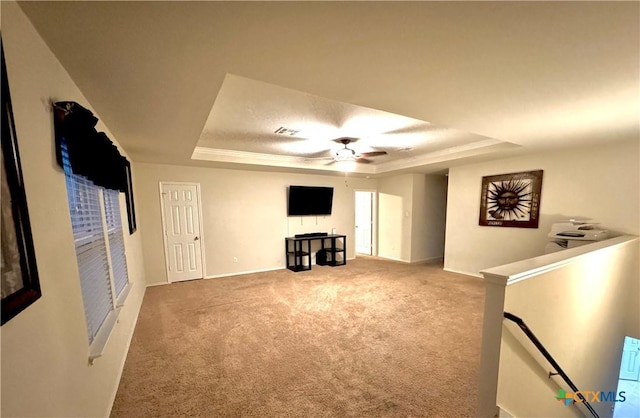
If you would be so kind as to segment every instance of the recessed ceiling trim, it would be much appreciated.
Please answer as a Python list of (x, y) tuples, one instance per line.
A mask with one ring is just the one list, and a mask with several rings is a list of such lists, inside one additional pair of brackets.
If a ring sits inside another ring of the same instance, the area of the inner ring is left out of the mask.
[[(362, 174), (383, 174), (397, 171), (423, 168), (428, 165), (457, 160), (508, 150), (521, 147), (519, 145), (492, 139), (485, 140), (446, 149), (424, 155), (405, 158), (375, 165), (369, 164), (357, 164), (349, 169), (350, 172)], [(195, 147), (191, 159), (217, 162), (234, 163), (240, 165), (250, 165), (273, 166), (277, 167), (336, 172), (344, 171), (339, 164), (328, 164), (324, 161), (309, 161), (302, 157), (287, 156), (202, 147)]]
[(401, 159), (379, 164), (376, 168), (376, 174), (381, 174), (400, 170), (404, 170), (443, 162), (456, 160), (515, 148), (519, 148), (522, 146), (506, 142), (493, 139), (486, 140), (449, 148), (427, 154), (411, 157)]
[(192, 157), (192, 159), (204, 159), (198, 157), (205, 156), (217, 156), (223, 158), (245, 158), (258, 159), (272, 161), (278, 161), (299, 162), (304, 159), (300, 157), (261, 153), (257, 153), (244, 151), (224, 149), (220, 149), (205, 147), (195, 147)]
[[(308, 169), (337, 172), (342, 171), (340, 166), (333, 164), (327, 164), (326, 161), (318, 162), (305, 161), (304, 157), (296, 157), (231, 150), (202, 147), (196, 147), (191, 157), (192, 159), (208, 161), (234, 163), (244, 165), (257, 165), (293, 168)], [(367, 165), (359, 165), (350, 171), (355, 173), (372, 174), (376, 173), (375, 167)]]

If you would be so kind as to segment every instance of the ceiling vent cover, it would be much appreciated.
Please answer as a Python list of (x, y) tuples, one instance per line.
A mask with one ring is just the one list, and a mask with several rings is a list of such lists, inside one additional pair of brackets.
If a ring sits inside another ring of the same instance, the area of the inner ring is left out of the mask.
[(293, 136), (300, 132), (299, 130), (296, 130), (283, 127), (279, 127), (275, 132), (277, 134), (282, 135)]

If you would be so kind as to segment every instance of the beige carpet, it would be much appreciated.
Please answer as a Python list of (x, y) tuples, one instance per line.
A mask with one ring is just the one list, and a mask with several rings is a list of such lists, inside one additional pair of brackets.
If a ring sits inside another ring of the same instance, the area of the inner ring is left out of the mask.
[(481, 279), (443, 272), (440, 266), (406, 264), (369, 258), (358, 258), (341, 267), (314, 266), (311, 271), (296, 273), (285, 270), (151, 287), (147, 290), (112, 412), (112, 417), (251, 417), (458, 417), (474, 415), (477, 399), (484, 289)]

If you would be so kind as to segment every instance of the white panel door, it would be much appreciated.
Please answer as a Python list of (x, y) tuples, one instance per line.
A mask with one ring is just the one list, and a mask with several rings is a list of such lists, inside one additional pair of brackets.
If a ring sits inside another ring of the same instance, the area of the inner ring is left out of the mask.
[(173, 282), (187, 280), (203, 278), (202, 253), (200, 230), (200, 206), (199, 185), (191, 183), (161, 183), (161, 195), (163, 210), (163, 229), (167, 262), (167, 273), (169, 282)]
[(640, 381), (640, 340), (626, 336), (628, 337), (625, 337), (619, 378), (626, 380)]
[(372, 255), (372, 243), (373, 221), (373, 192), (359, 191), (355, 191), (355, 208), (356, 212), (355, 216), (356, 236), (356, 252), (361, 254)]

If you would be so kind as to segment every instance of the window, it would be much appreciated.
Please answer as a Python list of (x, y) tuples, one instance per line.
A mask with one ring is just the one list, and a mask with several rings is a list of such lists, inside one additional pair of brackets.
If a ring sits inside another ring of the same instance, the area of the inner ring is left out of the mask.
[(128, 288), (128, 276), (125, 253), (124, 241), (121, 218), (119, 199), (120, 193), (114, 190), (104, 189), (103, 193), (108, 240), (115, 292), (117, 298), (117, 306), (121, 306), (123, 302), (122, 297)]
[(128, 293), (129, 286), (120, 213), (119, 192), (100, 187), (84, 177), (72, 173), (65, 144), (63, 143), (61, 147), (74, 240), (83, 298), (90, 350), (90, 360), (100, 356), (117, 317), (118, 307), (122, 305)]

